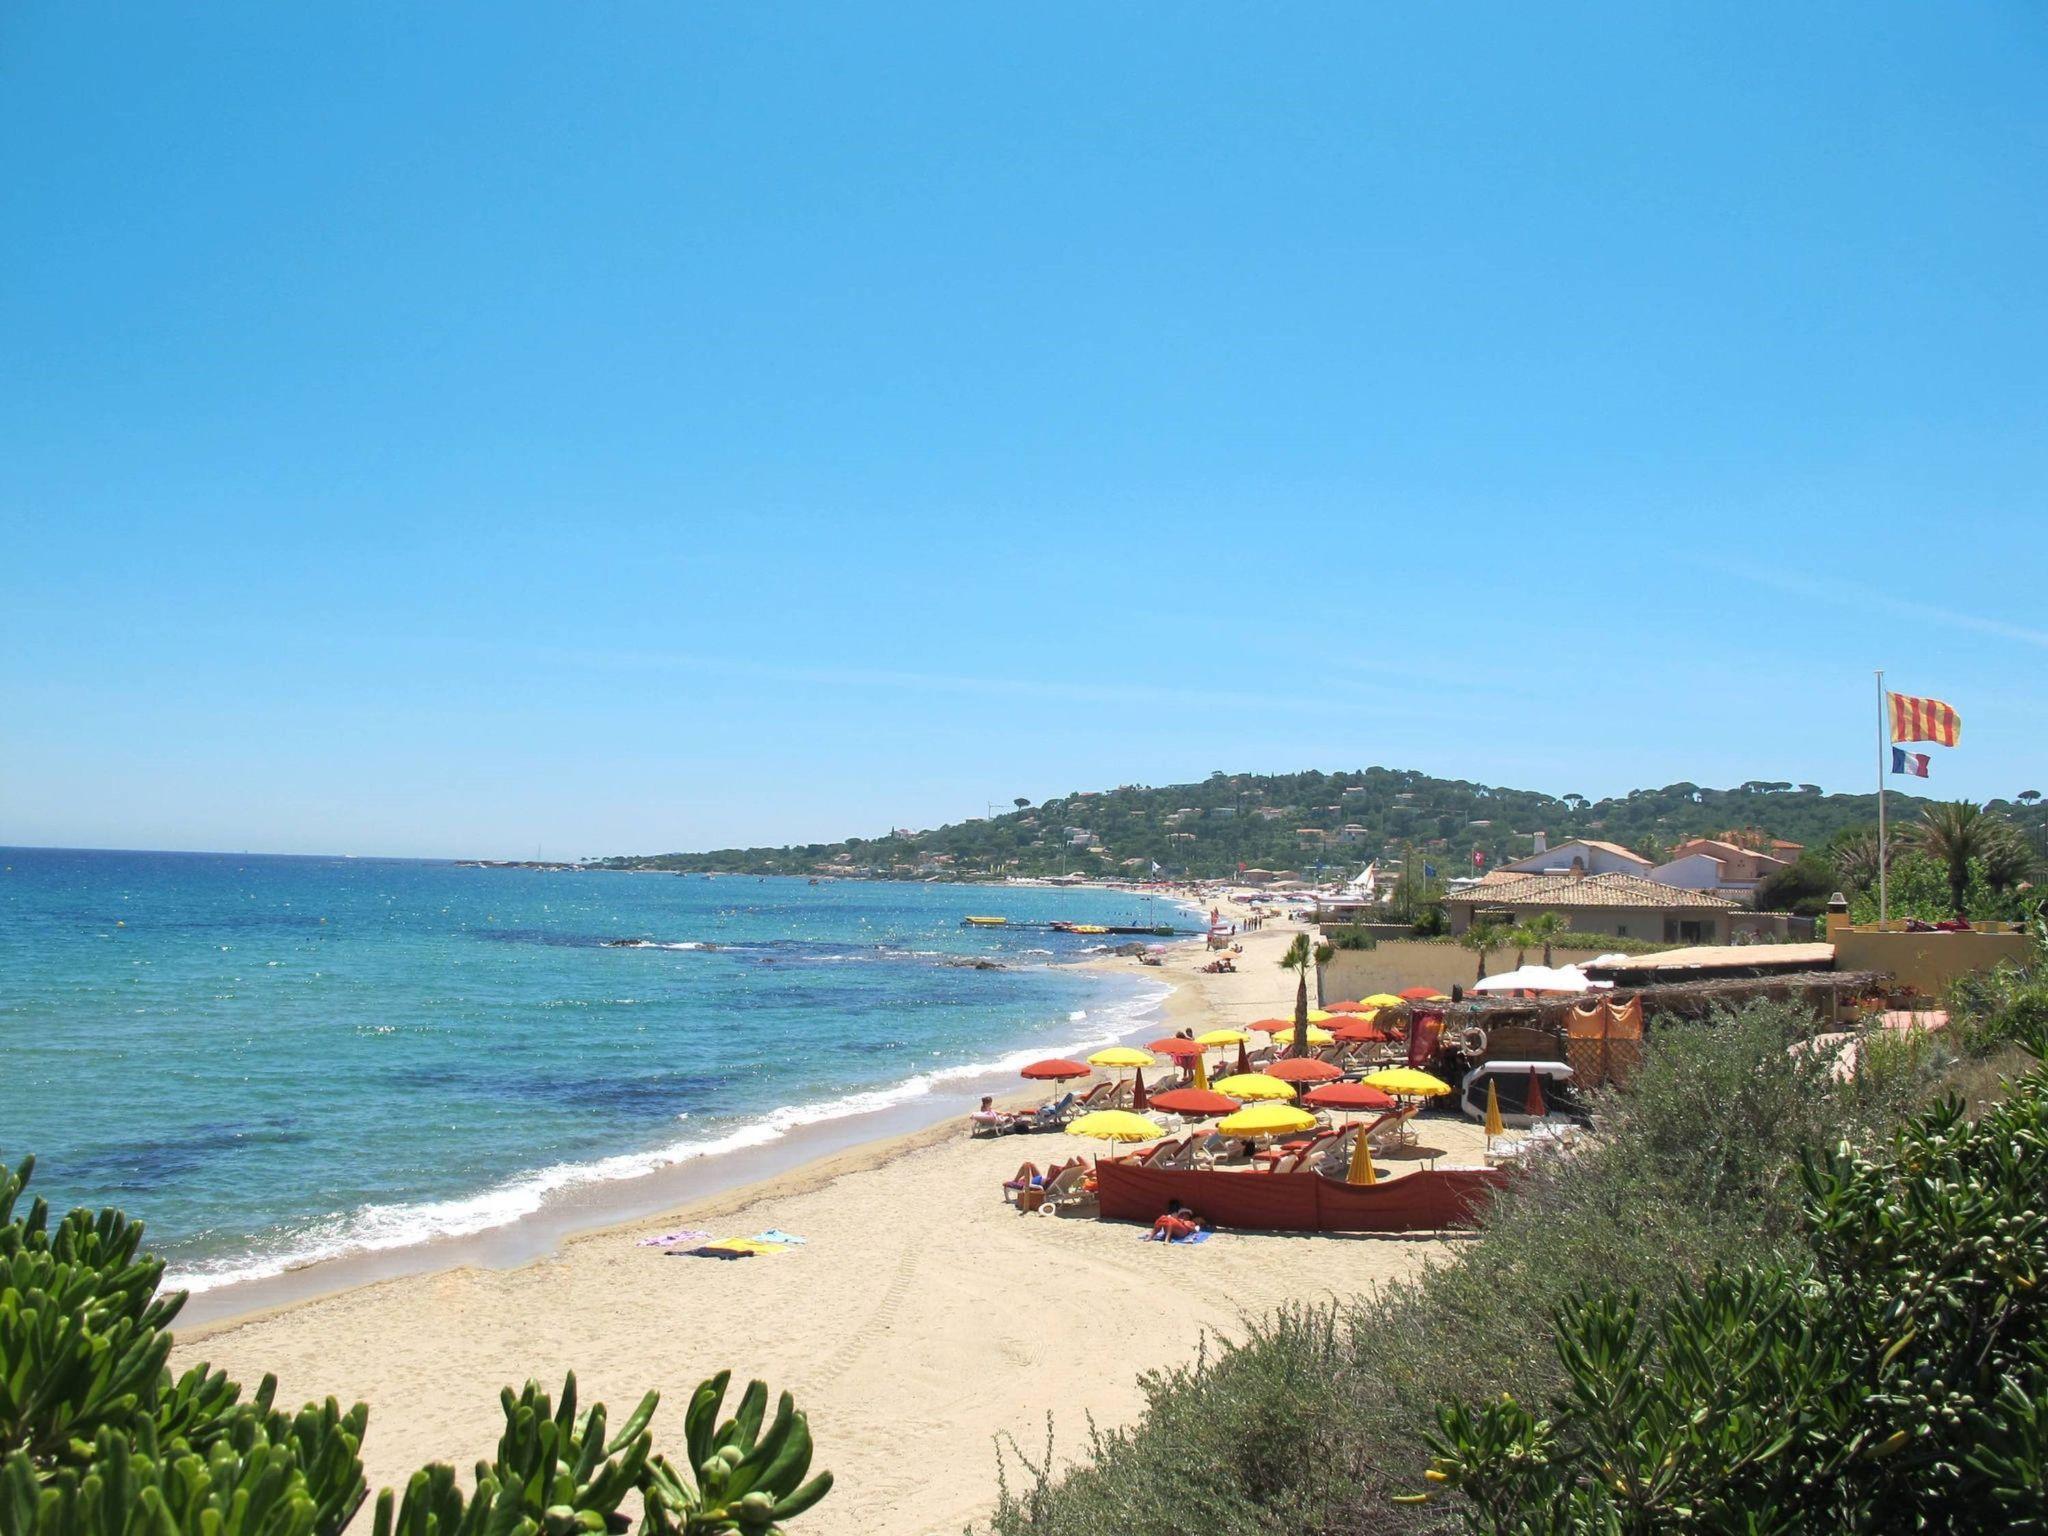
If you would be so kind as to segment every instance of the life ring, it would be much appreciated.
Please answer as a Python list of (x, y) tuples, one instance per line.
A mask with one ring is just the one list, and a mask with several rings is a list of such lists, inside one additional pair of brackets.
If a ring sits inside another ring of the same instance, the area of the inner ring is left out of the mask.
[(1472, 1025), (1461, 1029), (1456, 1035), (1453, 1041), (1454, 1048), (1467, 1055), (1476, 1058), (1483, 1058), (1488, 1042), (1487, 1032), (1482, 1026)]

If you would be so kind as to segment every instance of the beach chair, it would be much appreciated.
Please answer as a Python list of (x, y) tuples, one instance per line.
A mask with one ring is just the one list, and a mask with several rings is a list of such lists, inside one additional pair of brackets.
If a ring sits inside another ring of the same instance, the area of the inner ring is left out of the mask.
[(1095, 1193), (1084, 1188), (1084, 1182), (1091, 1170), (1085, 1162), (1078, 1159), (1044, 1184), (1039, 1209), (1039, 1214), (1055, 1214), (1062, 1206), (1073, 1206), (1085, 1203), (1092, 1205), (1096, 1200)]
[(1042, 1176), (1034, 1164), (1026, 1160), (1013, 1178), (1003, 1182), (1002, 1188), (1005, 1201), (1014, 1204), (1018, 1193), (1024, 1189), (1031, 1188)]
[(1119, 1085), (1106, 1079), (1095, 1083), (1077, 1099), (1070, 1093), (1068, 1097), (1074, 1102), (1072, 1106), (1076, 1114), (1109, 1107), (1109, 1097)]
[(1069, 1118), (1078, 1111), (1079, 1102), (1075, 1094), (1070, 1091), (1060, 1098), (1043, 1104), (1035, 1111), (1026, 1127), (1032, 1131), (1056, 1130)]

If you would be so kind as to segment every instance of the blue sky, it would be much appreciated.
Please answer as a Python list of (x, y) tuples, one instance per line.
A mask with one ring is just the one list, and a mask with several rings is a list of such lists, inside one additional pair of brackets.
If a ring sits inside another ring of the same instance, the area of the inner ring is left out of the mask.
[(2040, 784), (2048, 693), (2048, 17), (2036, 5), (1744, 7), (439, 5), (82, 7), (30, 2), (0, 24), (0, 842), (394, 853), (579, 855), (844, 836), (977, 814), (988, 800), (1235, 771), (1386, 764), (1562, 792), (1774, 777), (1860, 790), (1873, 779), (1873, 666), (1963, 711), (1964, 747), (1937, 757), (1933, 790), (1988, 797)]

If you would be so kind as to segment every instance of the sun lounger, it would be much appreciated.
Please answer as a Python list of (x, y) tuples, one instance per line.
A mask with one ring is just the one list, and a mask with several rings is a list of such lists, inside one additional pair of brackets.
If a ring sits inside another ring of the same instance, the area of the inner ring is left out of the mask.
[(1078, 1111), (1079, 1101), (1074, 1093), (1069, 1092), (1060, 1098), (1041, 1105), (1026, 1124), (1026, 1128), (1033, 1131), (1052, 1130), (1058, 1129), (1069, 1118)]

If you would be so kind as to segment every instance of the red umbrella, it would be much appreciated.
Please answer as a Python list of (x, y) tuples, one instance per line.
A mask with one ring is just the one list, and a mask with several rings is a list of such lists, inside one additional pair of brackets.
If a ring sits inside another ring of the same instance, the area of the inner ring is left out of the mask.
[(1202, 1055), (1205, 1049), (1191, 1039), (1179, 1036), (1172, 1036), (1149, 1042), (1144, 1049), (1179, 1060), (1191, 1060)]
[(1134, 1073), (1134, 1084), (1131, 1102), (1131, 1112), (1143, 1115), (1149, 1108), (1148, 1099), (1141, 1068)]
[(1415, 986), (1403, 990), (1398, 995), (1404, 999), (1411, 1001), (1427, 1001), (1445, 996), (1439, 990), (1424, 986)]
[(1333, 1082), (1322, 1084), (1305, 1092), (1302, 1101), (1314, 1107), (1341, 1110), (1366, 1110), (1394, 1108), (1395, 1100), (1383, 1091), (1359, 1082)]
[(1060, 1080), (1090, 1076), (1093, 1070), (1086, 1064), (1070, 1060), (1054, 1058), (1033, 1063), (1022, 1069), (1021, 1076), (1031, 1080)]
[(1323, 1004), (1324, 1011), (1334, 1013), (1357, 1013), (1369, 1011), (1367, 1005), (1357, 1000), (1344, 1000)]
[(1290, 1083), (1319, 1082), (1337, 1079), (1343, 1075), (1341, 1069), (1331, 1064), (1312, 1057), (1296, 1057), (1273, 1062), (1265, 1069), (1266, 1074)]
[(1532, 1068), (1529, 1075), (1529, 1081), (1525, 1097), (1525, 1111), (1533, 1120), (1542, 1119), (1547, 1115), (1547, 1106), (1544, 1096), (1540, 1074)]
[(1350, 1042), (1371, 1042), (1384, 1041), (1389, 1038), (1386, 1032), (1372, 1019), (1360, 1017), (1337, 1026), (1331, 1032), (1335, 1040)]
[(1251, 1030), (1256, 1030), (1272, 1034), (1288, 1032), (1294, 1027), (1292, 1019), (1269, 1018), (1256, 1021), (1244, 1027)]
[(1232, 1113), (1242, 1106), (1238, 1101), (1210, 1090), (1190, 1088), (1181, 1088), (1162, 1092), (1151, 1099), (1151, 1109), (1194, 1118), (1204, 1118)]
[(1241, 1041), (1238, 1046), (1238, 1052), (1236, 1072), (1240, 1074), (1248, 1074), (1251, 1070), (1245, 1045)]

